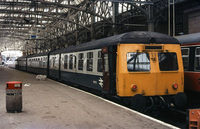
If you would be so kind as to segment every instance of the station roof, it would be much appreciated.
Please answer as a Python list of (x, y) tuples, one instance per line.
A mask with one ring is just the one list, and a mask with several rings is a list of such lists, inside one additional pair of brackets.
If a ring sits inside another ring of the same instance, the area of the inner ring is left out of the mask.
[[(103, 33), (101, 27), (105, 25), (114, 26), (114, 25), (118, 26), (120, 23), (113, 23), (114, 7), (112, 2), (118, 2), (118, 10), (115, 10), (118, 17), (126, 19), (130, 17), (139, 16), (143, 16), (148, 17), (149, 12), (148, 5), (150, 4), (155, 6), (154, 10), (158, 10), (157, 13), (160, 13), (161, 8), (163, 9), (169, 6), (161, 0), (148, 1), (146, 0), (93, 0), (95, 1), (87, 0), (2, 0), (0, 3), (0, 52), (2, 49), (11, 48), (22, 50), (26, 50), (28, 49), (32, 51), (39, 48), (37, 46), (40, 42), (40, 48), (48, 52), (54, 39), (54, 46), (59, 45), (56, 39), (60, 38), (65, 44), (67, 41), (70, 46), (70, 39), (79, 41), (81, 43), (86, 42), (81, 39), (82, 38), (87, 37), (83, 34), (91, 33), (91, 26), (95, 24), (95, 25), (99, 24), (97, 35)], [(144, 24), (126, 24), (126, 26), (147, 26)], [(186, 1), (187, 0), (176, 0), (175, 3)], [(80, 39), (73, 39), (70, 37), (77, 37)], [(82, 33), (77, 36), (78, 31)], [(105, 38), (105, 35), (100, 35)], [(157, 15), (154, 13), (155, 17)], [(84, 35), (82, 37), (80, 35)], [(120, 20), (123, 21), (123, 19)]]

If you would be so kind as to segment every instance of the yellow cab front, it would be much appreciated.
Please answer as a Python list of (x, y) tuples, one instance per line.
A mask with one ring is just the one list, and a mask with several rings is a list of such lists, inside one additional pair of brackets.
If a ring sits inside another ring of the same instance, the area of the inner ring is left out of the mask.
[(180, 92), (183, 92), (184, 88), (184, 81), (182, 60), (180, 46), (179, 44), (118, 44), (117, 51), (117, 64), (116, 81), (117, 95), (123, 97), (130, 97), (135, 95), (140, 94), (144, 96), (153, 96), (172, 95), (176, 94)]

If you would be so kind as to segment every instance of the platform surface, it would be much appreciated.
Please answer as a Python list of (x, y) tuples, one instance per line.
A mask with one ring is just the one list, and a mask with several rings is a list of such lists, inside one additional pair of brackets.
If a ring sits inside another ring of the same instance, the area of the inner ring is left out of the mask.
[[(36, 75), (17, 70), (3, 67), (0, 71), (0, 128), (3, 129), (162, 129), (177, 128), (175, 127), (153, 119), (149, 117), (128, 109), (122, 107), (105, 100), (101, 98), (84, 92), (63, 84), (58, 83), (49, 79), (45, 81), (40, 81), (36, 80)], [(10, 81), (18, 81), (22, 82), (23, 86), (22, 92), (23, 102), (23, 108), (21, 113), (6, 113), (6, 95), (5, 91), (6, 83)], [(25, 86), (27, 84), (30, 86)]]

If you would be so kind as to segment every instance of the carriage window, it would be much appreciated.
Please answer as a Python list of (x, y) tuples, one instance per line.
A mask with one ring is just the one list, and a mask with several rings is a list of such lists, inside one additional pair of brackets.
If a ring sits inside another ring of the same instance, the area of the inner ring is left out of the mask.
[(93, 69), (93, 53), (92, 52), (88, 52), (87, 55), (87, 71), (92, 71)]
[(183, 64), (185, 70), (189, 69), (188, 68), (189, 62), (189, 48), (182, 48), (181, 50), (182, 54)]
[(128, 71), (138, 71), (136, 72), (141, 71), (150, 71), (150, 66), (149, 53), (127, 53), (127, 63)]
[(196, 47), (195, 56), (195, 62), (194, 66), (195, 70), (200, 70), (200, 47), (198, 47), (197, 49)]
[(101, 55), (101, 51), (98, 51), (98, 63), (97, 70), (98, 72), (102, 72), (103, 70), (103, 64)]
[(67, 69), (68, 63), (68, 55), (65, 55), (64, 58), (64, 69)]
[(69, 69), (73, 69), (73, 55), (71, 54), (69, 58)]
[(84, 55), (85, 54), (81, 53), (79, 54), (78, 55), (78, 70), (83, 70), (83, 63)]
[(177, 57), (176, 53), (158, 53), (158, 57), (159, 63), (160, 71), (177, 71), (178, 69)]

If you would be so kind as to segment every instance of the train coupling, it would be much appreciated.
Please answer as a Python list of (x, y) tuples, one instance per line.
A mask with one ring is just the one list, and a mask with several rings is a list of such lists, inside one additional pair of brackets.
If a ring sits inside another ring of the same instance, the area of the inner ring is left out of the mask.
[(186, 94), (182, 92), (180, 92), (173, 97), (173, 102), (175, 106), (176, 107), (180, 108), (185, 106), (187, 103), (187, 101), (188, 99)]

